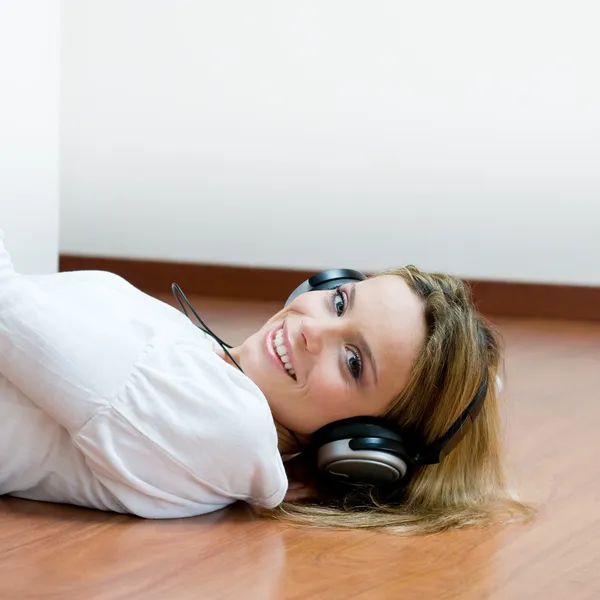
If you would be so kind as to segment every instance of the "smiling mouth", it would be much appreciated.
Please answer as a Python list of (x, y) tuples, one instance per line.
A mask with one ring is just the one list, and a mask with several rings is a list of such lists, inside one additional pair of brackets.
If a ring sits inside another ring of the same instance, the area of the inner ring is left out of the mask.
[(273, 347), (278, 358), (288, 374), (296, 381), (296, 375), (291, 363), (288, 350), (285, 345), (283, 331), (281, 327), (273, 337)]

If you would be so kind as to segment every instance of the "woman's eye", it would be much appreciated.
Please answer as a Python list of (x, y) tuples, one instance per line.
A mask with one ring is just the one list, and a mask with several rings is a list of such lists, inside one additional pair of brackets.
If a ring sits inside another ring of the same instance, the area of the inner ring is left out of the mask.
[(333, 305), (335, 311), (338, 316), (342, 316), (344, 312), (346, 304), (346, 299), (344, 293), (338, 289), (334, 290)]
[[(355, 350), (351, 348), (345, 348), (346, 360), (345, 360), (347, 368), (353, 378), (358, 381), (362, 378), (362, 362), (360, 354)], [(347, 299), (346, 294), (342, 289), (338, 288), (333, 290), (331, 296), (331, 304), (334, 311), (338, 317), (341, 317), (345, 312), (347, 305)]]
[(347, 348), (346, 351), (346, 361), (350, 372), (353, 377), (358, 380), (361, 376), (362, 370), (362, 362), (360, 356), (355, 350)]

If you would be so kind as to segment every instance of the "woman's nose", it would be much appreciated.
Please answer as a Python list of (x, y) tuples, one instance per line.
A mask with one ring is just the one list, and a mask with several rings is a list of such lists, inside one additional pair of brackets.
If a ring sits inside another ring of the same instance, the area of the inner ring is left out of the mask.
[(300, 328), (300, 340), (305, 350), (312, 354), (317, 354), (321, 351), (326, 340), (331, 338), (333, 333), (331, 325), (329, 325), (317, 319), (309, 319), (303, 319)]

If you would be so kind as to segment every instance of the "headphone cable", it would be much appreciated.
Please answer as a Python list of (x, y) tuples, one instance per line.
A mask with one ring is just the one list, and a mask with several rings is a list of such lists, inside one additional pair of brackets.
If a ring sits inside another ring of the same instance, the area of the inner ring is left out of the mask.
[[(183, 303), (185, 303), (202, 326), (194, 323), (199, 329), (213, 338), (221, 347), (239, 370), (245, 374), (243, 370), (228, 350), (232, 348), (232, 346), (226, 343), (217, 336), (204, 322), (197, 313), (178, 284), (174, 283), (172, 285), (172, 291), (182, 310), (186, 317), (192, 321)], [(304, 447), (294, 432), (290, 429), (286, 427), (285, 428), (291, 435), (298, 446), (300, 452)]]
[(204, 322), (199, 316), (191, 304), (178, 284), (174, 283), (172, 285), (172, 291), (186, 317), (191, 320), (184, 305), (184, 302), (192, 312), (194, 316), (199, 322), (202, 325), (195, 324), (199, 329), (213, 338), (221, 347), (239, 370), (244, 374), (243, 370), (228, 350), (233, 347), (221, 340)]

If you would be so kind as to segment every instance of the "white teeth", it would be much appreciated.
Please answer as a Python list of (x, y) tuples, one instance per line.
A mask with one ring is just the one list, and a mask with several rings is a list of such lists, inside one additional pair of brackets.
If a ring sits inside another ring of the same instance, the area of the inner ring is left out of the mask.
[(280, 329), (275, 336), (273, 342), (274, 348), (287, 371), (295, 378), (295, 372), (292, 367), (289, 356), (283, 340), (283, 331), (284, 330)]

